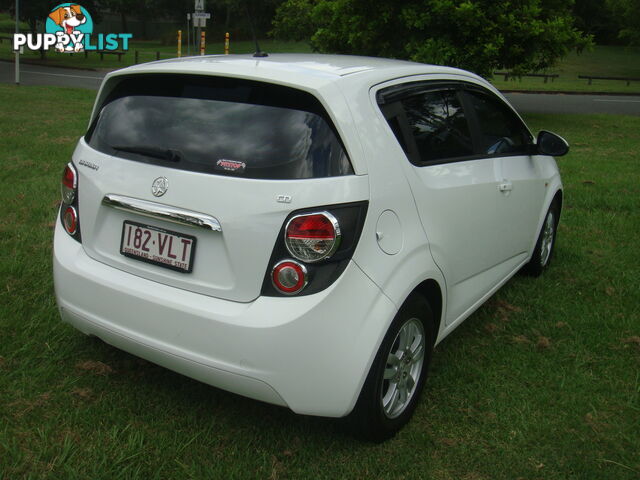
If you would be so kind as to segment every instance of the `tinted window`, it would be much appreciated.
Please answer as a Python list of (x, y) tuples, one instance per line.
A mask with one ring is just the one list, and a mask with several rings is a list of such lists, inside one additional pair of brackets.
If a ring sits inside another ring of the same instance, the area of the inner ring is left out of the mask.
[(456, 92), (451, 90), (443, 91), (430, 91), (407, 97), (400, 100), (406, 114), (407, 122), (415, 141), (419, 156), (422, 162), (468, 156), (473, 154), (473, 146), (467, 122)]
[(350, 162), (328, 115), (316, 98), (306, 92), (264, 83), (221, 78), (172, 75), (145, 75), (127, 78), (113, 92), (102, 107), (99, 115), (85, 137), (90, 146), (102, 152), (133, 160), (162, 165), (166, 167), (251, 178), (288, 179), (339, 176), (353, 173)]
[(465, 92), (469, 99), (478, 121), (480, 132), (480, 154), (515, 154), (528, 152), (526, 147), (531, 141), (530, 134), (517, 115), (500, 100), (487, 93), (472, 90)]

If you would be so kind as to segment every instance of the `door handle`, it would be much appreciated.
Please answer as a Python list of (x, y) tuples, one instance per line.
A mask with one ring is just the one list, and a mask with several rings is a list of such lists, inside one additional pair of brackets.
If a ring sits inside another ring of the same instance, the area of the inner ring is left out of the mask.
[(498, 185), (498, 187), (499, 191), (504, 192), (508, 192), (512, 191), (513, 187), (513, 185), (511, 182), (507, 181), (504, 181)]

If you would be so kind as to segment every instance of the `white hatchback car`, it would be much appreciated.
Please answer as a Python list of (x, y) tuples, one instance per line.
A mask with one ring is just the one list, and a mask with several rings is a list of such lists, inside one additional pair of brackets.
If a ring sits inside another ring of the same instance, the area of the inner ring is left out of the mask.
[(562, 185), (554, 157), (568, 152), (567, 142), (550, 132), (541, 132), (536, 139), (499, 92), (479, 76), (460, 70), (401, 61), (362, 57), (282, 54), (259, 59), (248, 56), (193, 57), (145, 64), (109, 73), (102, 84), (85, 137), (80, 139), (62, 178), (62, 203), (55, 233), (54, 258), (55, 289), (62, 318), (83, 332), (163, 366), (225, 390), (286, 407), (300, 414), (350, 418), (364, 436), (378, 440), (391, 436), (411, 418), (424, 382), (433, 348), (522, 267), (539, 275), (551, 257), (562, 201)]

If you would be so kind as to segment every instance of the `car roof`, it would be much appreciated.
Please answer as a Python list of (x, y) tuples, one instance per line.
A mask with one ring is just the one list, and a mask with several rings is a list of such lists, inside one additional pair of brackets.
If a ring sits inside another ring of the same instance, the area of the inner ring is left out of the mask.
[(368, 87), (387, 80), (414, 75), (434, 74), (464, 76), (479, 79), (476, 75), (459, 69), (384, 58), (344, 55), (306, 54), (270, 54), (266, 57), (254, 57), (250, 54), (244, 55), (217, 55), (184, 57), (141, 64), (113, 72), (109, 76), (144, 73), (185, 73), (232, 76), (251, 79), (264, 80), (290, 85), (302, 85), (312, 89), (320, 88), (328, 83), (356, 83)]

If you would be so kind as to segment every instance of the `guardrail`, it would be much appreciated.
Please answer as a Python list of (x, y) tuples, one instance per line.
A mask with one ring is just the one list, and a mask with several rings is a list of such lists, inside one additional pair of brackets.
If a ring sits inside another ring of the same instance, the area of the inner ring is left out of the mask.
[(626, 86), (630, 86), (630, 82), (640, 82), (640, 78), (618, 77), (591, 76), (585, 75), (579, 75), (578, 78), (581, 79), (588, 79), (588, 85), (591, 85), (593, 80), (605, 80), (622, 81), (626, 82)]
[(504, 76), (504, 80), (507, 81), (510, 77), (514, 78), (526, 76), (527, 77), (531, 77), (544, 78), (544, 83), (548, 83), (548, 79), (551, 78), (551, 82), (553, 83), (554, 79), (559, 77), (559, 74), (547, 74), (533, 73), (517, 75), (513, 74), (509, 72), (494, 72), (494, 75)]
[[(140, 63), (140, 56), (150, 56), (155, 57), (155, 60), (159, 60), (163, 57), (168, 58), (175, 58), (175, 55), (167, 53), (163, 53), (158, 51), (154, 52), (141, 52), (135, 49), (134, 54), (134, 64)], [(98, 50), (86, 51), (83, 52), (86, 59), (89, 55), (89, 53), (95, 53), (100, 55), (100, 60), (103, 61), (104, 59), (104, 55), (118, 55), (118, 61), (121, 61), (122, 56), (129, 52), (121, 51)], [(74, 52), (69, 55), (73, 56)]]
[[(100, 60), (102, 61), (104, 60), (104, 56), (105, 54), (112, 55), (117, 55), (118, 57), (118, 61), (121, 61), (122, 56), (126, 54), (128, 52), (122, 51), (100, 50), (94, 50), (96, 51), (91, 51), (100, 55)], [(84, 54), (85, 58), (87, 58), (90, 52), (86, 50), (85, 49)]]
[(175, 54), (170, 53), (166, 53), (158, 51), (154, 52), (141, 52), (135, 49), (134, 54), (134, 64), (140, 63), (140, 56), (154, 56), (156, 61), (162, 58), (160, 57), (169, 58), (176, 58)]

